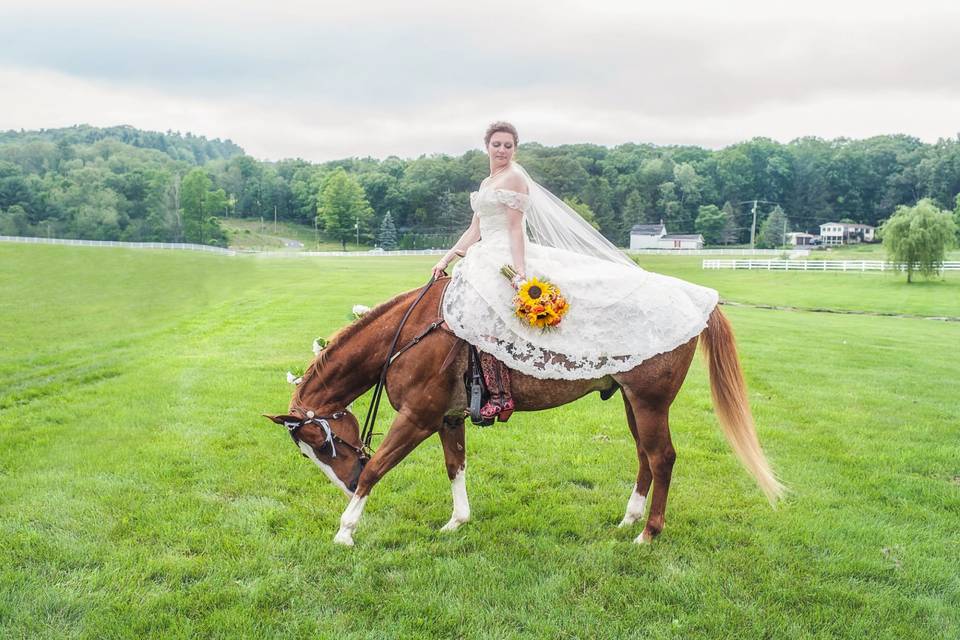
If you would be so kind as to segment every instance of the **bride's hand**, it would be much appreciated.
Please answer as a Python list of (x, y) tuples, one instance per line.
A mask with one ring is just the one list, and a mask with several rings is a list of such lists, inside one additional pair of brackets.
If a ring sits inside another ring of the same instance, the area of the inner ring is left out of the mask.
[(434, 279), (438, 279), (447, 275), (445, 270), (446, 270), (448, 263), (441, 259), (432, 269), (432, 274)]

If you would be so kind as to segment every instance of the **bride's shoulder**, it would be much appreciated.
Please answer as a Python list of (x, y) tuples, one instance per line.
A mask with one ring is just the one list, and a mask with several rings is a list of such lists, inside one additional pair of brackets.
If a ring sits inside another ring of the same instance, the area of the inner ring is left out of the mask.
[(511, 169), (505, 173), (501, 179), (497, 182), (496, 187), (498, 189), (509, 191), (526, 195), (530, 192), (526, 181), (521, 173), (515, 169)]

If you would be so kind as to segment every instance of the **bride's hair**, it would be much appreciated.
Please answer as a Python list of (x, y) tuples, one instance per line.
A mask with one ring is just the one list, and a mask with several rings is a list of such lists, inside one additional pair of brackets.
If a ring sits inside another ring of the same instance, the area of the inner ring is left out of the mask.
[(510, 123), (503, 121), (497, 121), (488, 126), (484, 139), (485, 146), (488, 146), (492, 135), (498, 132), (505, 132), (511, 134), (513, 137), (515, 147), (519, 144), (518, 134), (516, 128)]

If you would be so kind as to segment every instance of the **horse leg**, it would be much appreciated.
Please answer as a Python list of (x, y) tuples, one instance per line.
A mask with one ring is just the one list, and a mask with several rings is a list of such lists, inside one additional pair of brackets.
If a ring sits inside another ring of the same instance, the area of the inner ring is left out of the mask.
[(624, 517), (617, 527), (625, 527), (633, 524), (643, 516), (648, 492), (653, 478), (648, 458), (640, 445), (636, 422), (632, 408), (625, 394), (621, 394), (624, 404), (629, 428), (635, 440), (639, 465), (637, 480), (633, 492), (629, 498)]
[[(625, 388), (624, 394), (628, 407), (628, 423), (632, 415), (631, 429), (636, 439), (641, 465), (636, 489), (630, 500), (624, 521), (628, 520), (632, 513), (636, 515), (634, 521), (640, 517), (645, 500), (645, 495), (652, 479), (653, 491), (649, 514), (645, 528), (633, 542), (640, 544), (649, 542), (663, 530), (665, 511), (673, 467), (676, 457), (670, 436), (667, 408), (661, 408), (650, 405)], [(634, 507), (640, 506), (640, 509), (631, 509), (631, 502)]]
[(453, 503), (453, 513), (447, 524), (442, 527), (440, 531), (453, 531), (470, 519), (470, 509), (465, 486), (465, 422), (463, 417), (449, 416), (443, 418), (443, 426), (438, 430), (443, 449), (446, 467), (451, 484)]
[(361, 472), (356, 490), (341, 518), (340, 528), (334, 538), (335, 543), (351, 546), (354, 544), (352, 535), (362, 515), (366, 500), (373, 486), (393, 467), (437, 429), (423, 427), (407, 408), (401, 408), (379, 448)]

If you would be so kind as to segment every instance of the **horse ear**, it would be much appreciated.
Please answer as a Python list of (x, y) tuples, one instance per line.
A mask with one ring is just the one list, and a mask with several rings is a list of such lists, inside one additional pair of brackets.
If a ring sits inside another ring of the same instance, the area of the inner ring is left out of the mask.
[(287, 422), (299, 422), (300, 418), (290, 415), (283, 414), (277, 415), (261, 414), (266, 418), (272, 421), (277, 424), (283, 425)]

